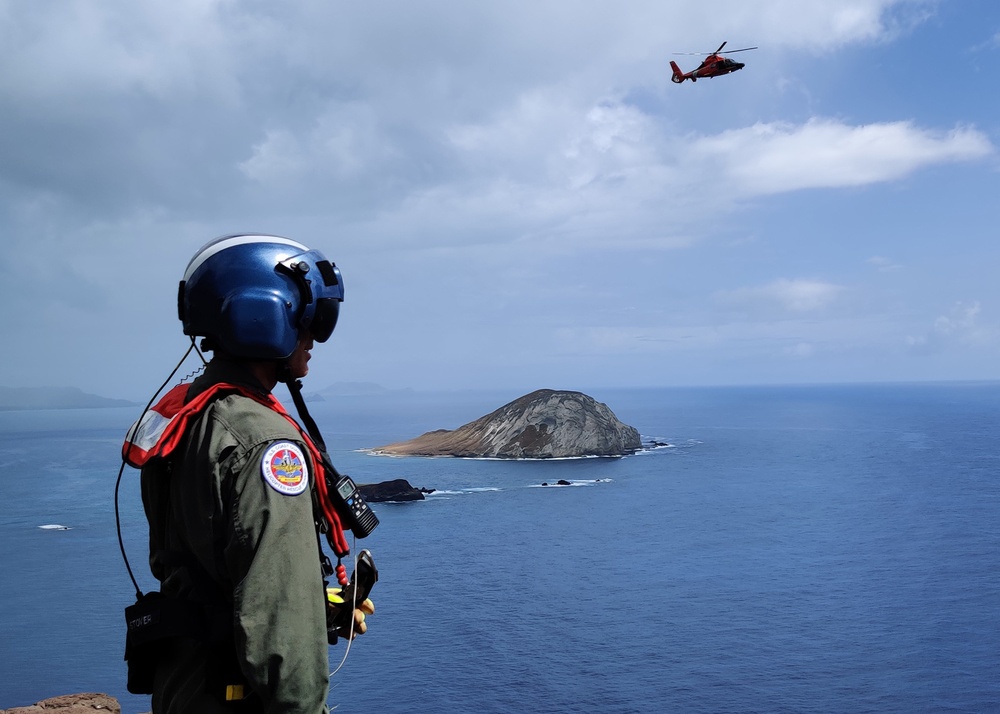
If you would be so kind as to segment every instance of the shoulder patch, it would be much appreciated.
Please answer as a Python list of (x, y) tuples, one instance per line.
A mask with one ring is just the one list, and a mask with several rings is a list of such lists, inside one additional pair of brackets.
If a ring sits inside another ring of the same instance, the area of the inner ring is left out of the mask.
[(279, 441), (270, 445), (263, 455), (261, 466), (262, 475), (265, 482), (275, 490), (284, 495), (294, 496), (302, 493), (307, 490), (309, 484), (308, 463), (300, 447), (290, 441)]

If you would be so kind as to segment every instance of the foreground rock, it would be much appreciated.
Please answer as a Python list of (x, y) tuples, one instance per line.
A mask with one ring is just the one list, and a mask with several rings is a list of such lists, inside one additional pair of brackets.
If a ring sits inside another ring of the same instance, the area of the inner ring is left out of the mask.
[(563, 458), (589, 456), (621, 456), (634, 453), (641, 448), (639, 433), (636, 429), (621, 422), (607, 406), (580, 392), (542, 389), (523, 396), (489, 414), (456, 429), (432, 431), (410, 440), (379, 447), (373, 451), (381, 454), (402, 455), (510, 458)]
[(64, 695), (43, 700), (33, 705), (25, 707), (18, 707), (5, 710), (0, 710), (0, 714), (91, 714), (98, 712), (120, 714), (121, 710), (120, 704), (115, 698), (105, 694), (93, 693), (82, 693), (80, 694)]

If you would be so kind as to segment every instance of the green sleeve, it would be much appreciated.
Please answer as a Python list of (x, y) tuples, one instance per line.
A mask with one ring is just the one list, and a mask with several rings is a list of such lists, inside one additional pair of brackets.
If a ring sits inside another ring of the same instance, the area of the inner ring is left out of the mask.
[[(297, 495), (284, 495), (267, 483), (262, 475), (262, 459), (270, 441), (245, 451), (245, 458), (236, 458), (229, 468), (233, 486), (230, 537), (224, 555), (233, 583), (235, 640), (243, 671), (251, 687), (264, 698), (266, 712), (325, 713), (329, 686), (328, 649), (325, 613), (325, 594), (319, 560), (310, 488)], [(307, 458), (310, 484), (315, 473)]]

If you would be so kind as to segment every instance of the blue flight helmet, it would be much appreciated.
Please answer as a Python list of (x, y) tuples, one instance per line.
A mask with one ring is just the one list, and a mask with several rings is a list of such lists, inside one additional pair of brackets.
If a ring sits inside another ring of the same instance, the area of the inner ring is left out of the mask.
[(253, 360), (284, 360), (295, 350), (301, 330), (309, 330), (315, 342), (325, 342), (333, 332), (344, 296), (343, 282), (338, 268), (321, 253), (293, 240), (273, 235), (230, 235), (218, 238), (203, 246), (189, 262), (179, 287), (178, 310), (185, 335), (206, 337), (207, 347), (238, 358)]

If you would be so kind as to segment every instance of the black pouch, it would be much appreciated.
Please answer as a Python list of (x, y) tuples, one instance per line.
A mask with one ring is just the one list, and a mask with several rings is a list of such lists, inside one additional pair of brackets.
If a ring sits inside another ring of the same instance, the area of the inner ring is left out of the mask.
[(159, 657), (169, 639), (180, 637), (198, 637), (205, 632), (205, 615), (202, 606), (198, 604), (166, 597), (157, 591), (139, 595), (135, 604), (125, 608), (125, 618), (127, 626), (124, 660), (128, 663), (127, 690), (134, 694), (152, 694), (154, 679)]

